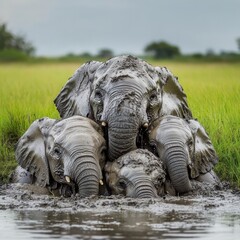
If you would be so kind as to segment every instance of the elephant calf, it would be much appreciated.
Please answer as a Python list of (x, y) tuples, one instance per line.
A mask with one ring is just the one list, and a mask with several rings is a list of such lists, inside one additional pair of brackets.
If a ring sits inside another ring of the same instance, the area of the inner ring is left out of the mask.
[(99, 194), (99, 185), (103, 184), (102, 179), (102, 170), (105, 164), (105, 155), (106, 145), (101, 128), (93, 121), (87, 118), (79, 116), (74, 116), (61, 120), (56, 120), (48, 118), (43, 118), (35, 121), (18, 141), (15, 153), (18, 164), (32, 174), (34, 184), (44, 187), (51, 185), (52, 179), (56, 182), (65, 185), (73, 186), (73, 193), (75, 190), (75, 186), (81, 197)]
[(106, 180), (113, 194), (123, 194), (128, 197), (139, 198), (153, 198), (164, 193), (165, 171), (163, 170), (161, 161), (152, 153), (145, 149), (138, 149), (130, 152), (120, 157), (113, 162), (108, 162), (105, 167), (106, 175)]
[(219, 180), (212, 169), (218, 160), (216, 153), (207, 133), (197, 120), (187, 120), (174, 116), (169, 115), (161, 118), (155, 121), (150, 128), (149, 133), (149, 138), (150, 144), (155, 150), (165, 166), (170, 179), (173, 186), (178, 193), (184, 193), (190, 191), (192, 188), (190, 179), (193, 179), (205, 182), (204, 181), (215, 184), (220, 184)]

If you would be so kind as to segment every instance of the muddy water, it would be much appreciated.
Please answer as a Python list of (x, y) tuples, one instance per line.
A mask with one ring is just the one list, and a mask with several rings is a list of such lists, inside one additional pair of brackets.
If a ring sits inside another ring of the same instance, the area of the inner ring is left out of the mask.
[(95, 197), (84, 199), (73, 197), (69, 199), (59, 198), (34, 194), (30, 192), (8, 188), (0, 191), (0, 239), (53, 239), (57, 238), (68, 239), (215, 239), (219, 240), (236, 239), (240, 239), (240, 195), (229, 190), (213, 192), (203, 196), (199, 195), (183, 197), (170, 197), (144, 200), (125, 198), (121, 196), (99, 197)]

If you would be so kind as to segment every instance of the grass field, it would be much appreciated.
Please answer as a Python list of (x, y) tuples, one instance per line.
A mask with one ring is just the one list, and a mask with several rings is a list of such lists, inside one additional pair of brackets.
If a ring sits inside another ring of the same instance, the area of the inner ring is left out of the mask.
[[(227, 180), (240, 187), (240, 64), (216, 63), (193, 63), (151, 62), (153, 65), (166, 66), (178, 77), (188, 97), (189, 104), (195, 118), (199, 120), (208, 132), (219, 157), (219, 163), (215, 169), (223, 180)], [(38, 118), (45, 116), (56, 118), (60, 118), (53, 103), (53, 100), (67, 80), (73, 73), (81, 63), (52, 63), (48, 64), (40, 63), (38, 64), (0, 64), (0, 182), (7, 181), (7, 177), (9, 173), (16, 165), (14, 158), (14, 145), (19, 137), (24, 133), (32, 121)]]

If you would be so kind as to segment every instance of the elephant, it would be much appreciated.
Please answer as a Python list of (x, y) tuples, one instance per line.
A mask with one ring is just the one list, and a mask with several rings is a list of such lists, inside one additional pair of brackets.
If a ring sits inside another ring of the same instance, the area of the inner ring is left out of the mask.
[(110, 189), (113, 194), (123, 194), (128, 197), (137, 198), (155, 198), (159, 196), (164, 194), (165, 171), (164, 171), (162, 162), (152, 153), (145, 149), (137, 149), (125, 154), (112, 162), (107, 162), (105, 167), (106, 181)]
[(192, 188), (190, 179), (219, 184), (219, 180), (213, 170), (214, 165), (219, 161), (215, 150), (211, 142), (207, 133), (198, 121), (193, 119), (187, 120), (179, 117), (168, 115), (157, 120), (149, 127), (149, 142), (152, 147), (152, 151), (156, 153), (163, 162), (169, 177), (172, 185), (178, 193), (184, 193), (189, 192)]
[(103, 181), (102, 170), (105, 164), (105, 158), (106, 144), (101, 127), (90, 119), (79, 116), (73, 116), (68, 118), (57, 120), (45, 117), (34, 121), (18, 142), (16, 147), (15, 154), (17, 160), (20, 166), (28, 171), (33, 177), (33, 183), (42, 187), (50, 186), (52, 182), (56, 182), (65, 185), (71, 186), (74, 195), (76, 189), (81, 197), (85, 197), (99, 194), (99, 185), (103, 185)]
[(92, 119), (104, 127), (105, 136), (107, 140), (108, 152), (108, 160), (113, 161), (122, 155), (138, 148), (143, 148), (144, 142), (142, 135), (152, 122), (162, 116), (170, 114), (186, 118), (192, 118), (192, 114), (187, 103), (186, 95), (176, 77), (166, 68), (154, 67), (140, 59), (129, 55), (116, 57), (104, 62), (91, 61), (85, 64), (79, 68), (62, 89), (54, 101), (61, 117), (69, 117), (75, 115), (80, 115)]

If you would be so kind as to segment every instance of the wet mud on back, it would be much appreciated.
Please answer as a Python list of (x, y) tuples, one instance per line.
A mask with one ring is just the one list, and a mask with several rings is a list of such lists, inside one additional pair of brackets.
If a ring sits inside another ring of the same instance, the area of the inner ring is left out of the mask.
[(203, 195), (197, 195), (176, 197), (166, 196), (165, 198), (151, 199), (136, 199), (126, 198), (122, 196), (108, 196), (92, 197), (81, 199), (77, 196), (66, 198), (35, 194), (28, 190), (19, 188), (19, 185), (10, 185), (6, 186), (2, 186), (0, 192), (0, 217), (1, 239), (32, 239), (36, 238), (47, 239), (55, 238), (88, 239), (184, 239), (210, 239), (217, 238), (218, 240), (225, 239), (239, 239), (240, 233), (240, 194), (232, 190), (216, 191)]

